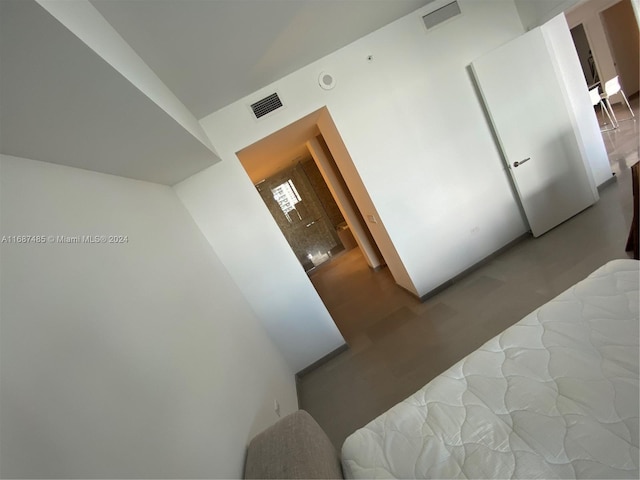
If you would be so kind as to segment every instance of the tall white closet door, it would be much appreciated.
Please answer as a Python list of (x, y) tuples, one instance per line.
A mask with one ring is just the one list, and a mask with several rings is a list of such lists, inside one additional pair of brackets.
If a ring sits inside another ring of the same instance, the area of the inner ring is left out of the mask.
[(519, 196), (526, 216), (534, 236), (539, 236), (596, 202), (598, 198), (579, 147), (570, 112), (563, 96), (558, 76), (542, 31), (537, 28), (474, 61), (472, 68)]

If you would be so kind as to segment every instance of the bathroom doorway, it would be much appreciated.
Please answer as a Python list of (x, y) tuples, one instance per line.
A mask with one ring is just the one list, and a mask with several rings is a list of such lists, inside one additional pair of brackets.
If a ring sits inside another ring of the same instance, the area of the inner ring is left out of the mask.
[(298, 163), (263, 180), (255, 185), (261, 197), (305, 271), (309, 273), (338, 254), (356, 246), (353, 237), (349, 240), (345, 233), (349, 229), (338, 206), (311, 155), (306, 158), (299, 158)]
[[(386, 263), (360, 209), (370, 201), (363, 187), (359, 188), (360, 197), (357, 203), (330, 147), (322, 134), (320, 124), (328, 131), (334, 144), (341, 142), (325, 108), (308, 115), (236, 153), (242, 165), (304, 270), (309, 273), (342, 252), (358, 247), (371, 269), (381, 268)], [(346, 149), (338, 150), (343, 165), (351, 161)], [(361, 181), (357, 175), (350, 175), (351, 183), (360, 187)]]

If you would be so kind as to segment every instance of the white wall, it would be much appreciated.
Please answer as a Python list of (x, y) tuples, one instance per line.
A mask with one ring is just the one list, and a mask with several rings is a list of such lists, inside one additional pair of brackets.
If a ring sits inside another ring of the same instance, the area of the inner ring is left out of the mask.
[[(292, 312), (288, 324), (281, 324), (284, 336), (288, 328), (301, 318), (307, 305), (313, 310), (309, 316), (317, 316), (318, 298), (285, 242), (235, 156), (235, 152), (326, 105), (377, 211), (377, 216), (388, 233), (419, 296), (425, 294), (527, 231), (516, 203), (504, 166), (467, 68), (472, 60), (519, 35), (524, 31), (513, 2), (461, 0), (462, 16), (427, 32), (420, 17), (429, 9), (422, 9), (387, 26), (249, 96), (201, 120), (223, 161), (177, 186), (178, 193), (246, 296), (255, 307), (259, 317), (268, 316), (271, 291), (260, 286), (277, 267), (279, 288), (291, 292)], [(286, 108), (271, 116), (255, 122), (247, 105), (277, 90)], [(335, 76), (337, 86), (328, 92), (319, 88), (317, 78), (323, 70)], [(442, 1), (428, 5), (435, 9)]]
[(324, 108), (318, 119), (317, 126), (330, 151), (343, 178), (359, 210), (364, 217), (366, 226), (370, 233), (387, 266), (391, 272), (396, 283), (417, 296), (417, 291), (389, 235), (380, 219), (380, 216), (366, 188), (343, 140), (328, 110)]
[(585, 0), (515, 0), (516, 6), (524, 27), (529, 30), (543, 24), (557, 15), (578, 4)]
[(272, 339), (294, 372), (298, 372), (333, 351), (344, 345), (344, 340), (297, 259), (238, 160), (231, 162), (219, 162), (220, 168), (206, 170), (174, 186), (178, 195), (185, 205), (258, 316)]
[(294, 377), (223, 266), (171, 188), (73, 168), (12, 157), (1, 156), (1, 235), (127, 235), (127, 244), (1, 243), (1, 334), (0, 465), (2, 478), (237, 478), (241, 476), (245, 446), (251, 436), (277, 420), (272, 404), (277, 398), (284, 414), (297, 409)]

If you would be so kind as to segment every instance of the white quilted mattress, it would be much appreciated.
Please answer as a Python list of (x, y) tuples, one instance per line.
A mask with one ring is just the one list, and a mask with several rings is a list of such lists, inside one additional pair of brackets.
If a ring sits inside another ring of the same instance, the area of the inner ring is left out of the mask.
[(588, 277), (512, 326), (433, 380), (420, 390), (348, 437), (342, 448), (344, 474), (349, 478), (639, 478), (638, 464), (639, 448), (639, 261), (617, 260), (606, 264)]

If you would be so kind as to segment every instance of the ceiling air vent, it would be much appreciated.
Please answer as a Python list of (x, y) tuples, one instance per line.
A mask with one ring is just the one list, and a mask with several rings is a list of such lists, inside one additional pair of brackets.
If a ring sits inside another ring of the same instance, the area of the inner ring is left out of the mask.
[(423, 16), (423, 21), (427, 29), (431, 29), (440, 24), (456, 16), (461, 14), (461, 10), (457, 1), (454, 1), (444, 6), (433, 11)]
[(258, 119), (282, 107), (283, 105), (277, 93), (275, 93), (263, 99), (251, 104), (251, 108), (256, 118)]

